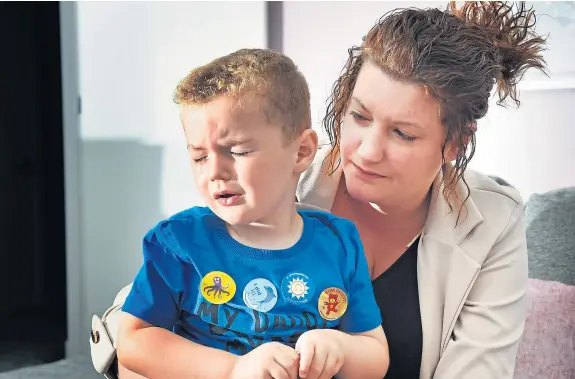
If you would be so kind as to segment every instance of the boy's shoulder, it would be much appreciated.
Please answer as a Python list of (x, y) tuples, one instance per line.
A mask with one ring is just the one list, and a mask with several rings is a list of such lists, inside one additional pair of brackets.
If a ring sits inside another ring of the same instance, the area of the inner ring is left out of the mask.
[(211, 217), (216, 216), (209, 207), (195, 206), (176, 213), (170, 216), (160, 223), (186, 223), (202, 221), (207, 217)]
[(319, 208), (309, 208), (299, 208), (298, 211), (303, 217), (307, 217), (316, 220), (322, 225), (332, 230), (335, 234), (347, 237), (354, 238), (358, 237), (358, 232), (355, 225), (351, 220), (338, 216)]
[(298, 212), (303, 215), (317, 219), (327, 223), (343, 221), (344, 222), (352, 222), (347, 219), (336, 215), (328, 211), (318, 207), (310, 206), (298, 206)]
[(358, 231), (354, 223), (350, 220), (333, 214), (324, 210), (314, 209), (310, 209), (302, 210), (301, 208), (297, 211), (305, 218), (312, 221), (314, 225), (313, 230), (313, 244), (318, 248), (314, 251), (320, 254), (328, 254), (331, 260), (335, 260), (343, 276), (347, 280), (353, 276), (358, 260), (363, 258), (363, 245)]
[(163, 245), (169, 247), (175, 242), (180, 243), (182, 239), (189, 240), (192, 236), (196, 241), (199, 236), (205, 236), (209, 229), (209, 224), (214, 222), (217, 217), (208, 207), (203, 207), (195, 206), (179, 212), (160, 221), (149, 230), (144, 239), (148, 241), (156, 241)]

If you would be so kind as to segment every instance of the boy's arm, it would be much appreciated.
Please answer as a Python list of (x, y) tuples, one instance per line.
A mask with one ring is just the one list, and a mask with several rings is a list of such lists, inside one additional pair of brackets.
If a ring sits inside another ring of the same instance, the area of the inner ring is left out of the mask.
[(350, 334), (340, 333), (341, 342), (344, 352), (344, 362), (337, 376), (339, 378), (347, 379), (358, 378), (377, 378), (379, 379), (385, 376), (389, 365), (389, 357), (387, 340), (382, 327), (380, 326), (368, 332), (357, 334)]
[(154, 326), (125, 312), (122, 317), (118, 334), (117, 354), (119, 362), (126, 368), (149, 379), (196, 379), (229, 378), (236, 361), (238, 357), (230, 353), (196, 344), (168, 330)]
[[(184, 268), (185, 264), (169, 248), (170, 243), (160, 226), (151, 230), (145, 237), (143, 243), (144, 263), (137, 274), (130, 292), (122, 307), (123, 312), (117, 335), (117, 354), (119, 363), (127, 369), (150, 379), (227, 378), (236, 360), (232, 354), (201, 346), (185, 339), (171, 331), (180, 318), (180, 300), (184, 295), (185, 290), (189, 285)], [(211, 362), (208, 366), (204, 362)]]

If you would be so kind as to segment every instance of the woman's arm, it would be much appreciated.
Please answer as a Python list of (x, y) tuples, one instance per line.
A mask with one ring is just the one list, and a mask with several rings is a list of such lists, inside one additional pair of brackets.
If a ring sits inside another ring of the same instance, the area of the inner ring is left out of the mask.
[(203, 346), (192, 342), (168, 330), (154, 326), (129, 314), (123, 313), (118, 332), (117, 354), (119, 363), (127, 369), (150, 379), (180, 379), (229, 378), (238, 356), (227, 352)]
[(528, 275), (526, 238), (523, 223), (523, 209), (520, 202), (511, 214), (508, 224), (489, 253), (465, 302), (455, 326), (451, 337), (434, 373), (433, 379), (512, 379), (519, 342), (523, 332), (526, 315), (526, 295)]

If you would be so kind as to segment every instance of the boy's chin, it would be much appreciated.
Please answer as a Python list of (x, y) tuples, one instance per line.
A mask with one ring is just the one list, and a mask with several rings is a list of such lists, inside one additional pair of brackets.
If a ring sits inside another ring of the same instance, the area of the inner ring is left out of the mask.
[(258, 221), (248, 211), (241, 206), (229, 207), (223, 207), (216, 205), (217, 206), (211, 207), (212, 211), (221, 219), (230, 225), (246, 225)]

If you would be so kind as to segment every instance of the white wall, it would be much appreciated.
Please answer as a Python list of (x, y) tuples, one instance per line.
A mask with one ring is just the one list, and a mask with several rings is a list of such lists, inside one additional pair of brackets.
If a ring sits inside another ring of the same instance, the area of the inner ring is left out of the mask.
[[(565, 186), (575, 186), (575, 154), (572, 149), (575, 133), (572, 122), (575, 115), (575, 67), (575, 46), (572, 42), (575, 37), (575, 7), (573, 2), (550, 6), (549, 2), (533, 4), (545, 15), (539, 18), (539, 30), (544, 34), (551, 33), (546, 56), (553, 81), (531, 74), (528, 82), (524, 83), (521, 97), (522, 103), (519, 109), (504, 109), (493, 104), (487, 117), (479, 122), (476, 154), (469, 167), (491, 175), (499, 175), (518, 188), (525, 200), (533, 193)], [(361, 39), (384, 13), (395, 8), (416, 7), (437, 7), (443, 9), (446, 2), (284, 2), (284, 52), (297, 63), (309, 82), (312, 100), (312, 114), (316, 128), (321, 128), (320, 121), (324, 114), (331, 87), (346, 62), (348, 47), (361, 44)], [(572, 89), (561, 88), (571, 83)]]
[[(172, 92), (178, 82), (194, 67), (243, 47), (266, 47), (265, 3), (261, 1), (246, 2), (77, 2), (78, 76), (82, 105), (77, 141), (77, 155), (69, 154), (68, 161), (74, 163), (79, 183), (77, 207), (68, 212), (80, 222), (78, 227), (69, 226), (79, 237), (74, 249), (74, 239), (68, 241), (69, 263), (69, 354), (85, 353), (89, 350), (88, 331), (92, 314), (102, 314), (122, 287), (131, 281), (141, 263), (141, 241), (145, 232), (162, 218), (189, 206), (201, 203), (192, 185), (183, 135), (176, 108), (172, 102)], [(69, 124), (74, 124), (72, 109)], [(74, 131), (68, 129), (68, 135), (73, 137)], [(66, 177), (72, 179), (73, 171)], [(75, 90), (72, 84), (67, 90)]]

